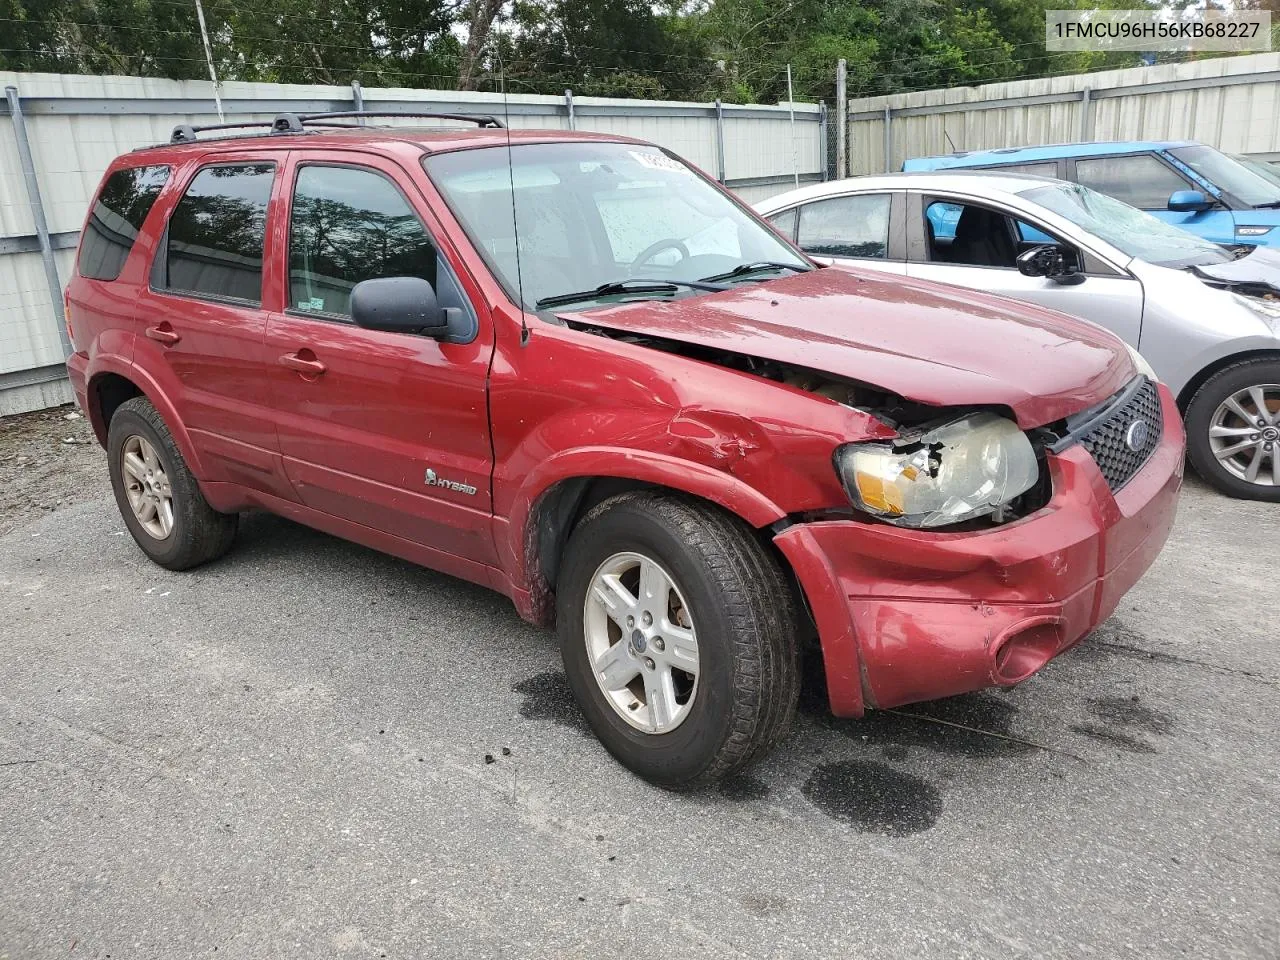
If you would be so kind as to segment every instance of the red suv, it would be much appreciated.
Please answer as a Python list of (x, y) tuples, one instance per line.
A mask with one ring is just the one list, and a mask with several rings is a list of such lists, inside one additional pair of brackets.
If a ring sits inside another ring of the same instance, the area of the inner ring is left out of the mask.
[(567, 678), (598, 739), (629, 769), (670, 788), (706, 783), (738, 769), (782, 737), (797, 703), (799, 649), (816, 633), (832, 712), (842, 716), (1024, 680), (1107, 617), (1160, 551), (1174, 517), (1185, 443), (1173, 397), (1121, 341), (1095, 326), (1017, 302), (894, 276), (820, 268), (711, 180), (662, 148), (614, 136), (506, 129), (486, 118), (473, 130), (377, 128), (341, 118), (281, 116), (267, 132), (209, 138), (180, 126), (171, 144), (133, 151), (110, 165), (84, 229), (67, 300), (75, 394), (108, 452), (114, 494), (131, 535), (156, 563), (179, 571), (216, 558), (232, 545), (239, 511), (256, 507), (504, 592), (527, 621), (557, 626)]

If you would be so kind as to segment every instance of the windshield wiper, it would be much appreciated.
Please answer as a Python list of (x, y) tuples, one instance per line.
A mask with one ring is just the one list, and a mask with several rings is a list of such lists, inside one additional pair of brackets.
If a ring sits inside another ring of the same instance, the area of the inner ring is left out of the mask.
[(633, 293), (673, 293), (682, 287), (699, 290), (712, 291), (720, 291), (728, 289), (722, 285), (703, 281), (663, 280), (636, 278), (629, 278), (623, 280), (607, 282), (590, 290), (566, 293), (540, 298), (535, 304), (536, 309), (567, 305), (599, 298), (604, 296)]
[(808, 271), (813, 268), (805, 264), (793, 264), (769, 261), (756, 261), (741, 264), (729, 271), (721, 274), (700, 278), (705, 282), (716, 282), (733, 280), (766, 270), (791, 270), (798, 273)]
[(1270, 201), (1253, 205), (1253, 209), (1280, 209), (1280, 200), (1273, 201)]

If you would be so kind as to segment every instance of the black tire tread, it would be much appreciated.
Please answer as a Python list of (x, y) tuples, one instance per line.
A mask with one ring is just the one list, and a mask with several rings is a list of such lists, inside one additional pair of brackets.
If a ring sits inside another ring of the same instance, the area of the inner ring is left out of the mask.
[(708, 766), (693, 778), (662, 785), (679, 790), (696, 789), (729, 776), (770, 750), (784, 736), (795, 713), (800, 685), (796, 640), (797, 632), (795, 599), (777, 559), (769, 553), (746, 523), (711, 504), (682, 494), (653, 491), (626, 491), (599, 503), (581, 519), (580, 527), (611, 511), (628, 507), (658, 517), (677, 533), (687, 548), (698, 554), (711, 571), (725, 599), (725, 615), (733, 642), (734, 696), (731, 724)]
[[(132, 416), (142, 420), (157, 436), (167, 463), (175, 510), (178, 515), (175, 532), (179, 538), (179, 549), (172, 556), (159, 557), (144, 548), (153, 561), (170, 570), (182, 571), (207, 563), (225, 554), (233, 544), (238, 526), (238, 515), (221, 513), (213, 509), (204, 497), (180, 450), (163, 418), (146, 397), (135, 397), (120, 405), (113, 414), (109, 430), (108, 450), (112, 452), (110, 467), (114, 487), (117, 483), (112, 437), (124, 422), (119, 418)], [(129, 508), (116, 494), (122, 513)]]

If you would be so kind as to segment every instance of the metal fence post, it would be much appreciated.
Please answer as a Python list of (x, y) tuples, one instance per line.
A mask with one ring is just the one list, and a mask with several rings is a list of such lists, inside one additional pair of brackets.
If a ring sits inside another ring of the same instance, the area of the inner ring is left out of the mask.
[(848, 174), (847, 133), (848, 124), (847, 83), (847, 63), (845, 59), (839, 59), (837, 66), (836, 82), (837, 138), (836, 179), (844, 179)]
[[(361, 113), (364, 113), (364, 97), (362, 85), (358, 80), (353, 80), (351, 84), (352, 98), (354, 110)], [(365, 121), (361, 118), (357, 122), (363, 126)]]
[(715, 102), (717, 159), (718, 163), (718, 180), (723, 185), (726, 180), (726, 164), (724, 138), (724, 115), (722, 101), (718, 98)]
[(57, 324), (59, 337), (65, 357), (69, 357), (73, 351), (66, 327), (62, 287), (59, 279), (43, 205), (17, 86), (6, 86), (5, 91), (15, 135), (23, 177), (37, 237), (47, 283)]
[(568, 125), (568, 129), (572, 131), (576, 129), (576, 120), (574, 106), (573, 93), (570, 88), (566, 88), (564, 92)]
[(1092, 114), (1091, 101), (1092, 93), (1091, 88), (1086, 87), (1081, 91), (1078, 142), (1087, 142), (1093, 139), (1092, 132)]
[(886, 105), (884, 109), (884, 138), (883, 142), (884, 164), (884, 173), (892, 173), (892, 108)]
[(819, 155), (821, 166), (821, 177), (823, 182), (827, 182), (830, 178), (830, 173), (828, 143), (828, 113), (825, 101), (819, 101)]

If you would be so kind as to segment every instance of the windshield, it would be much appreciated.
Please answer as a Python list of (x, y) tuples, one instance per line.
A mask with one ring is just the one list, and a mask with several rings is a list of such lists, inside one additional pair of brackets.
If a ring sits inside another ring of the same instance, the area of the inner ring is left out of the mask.
[(1158, 219), (1125, 203), (1078, 184), (1061, 183), (1022, 191), (1020, 195), (1062, 216), (1089, 233), (1099, 237), (1128, 255), (1156, 265), (1177, 268), (1228, 262), (1234, 258), (1218, 245)]
[(1275, 184), (1280, 189), (1280, 167), (1271, 162), (1263, 161), (1240, 155), (1232, 155), (1233, 158), (1254, 173)]
[(744, 280), (770, 279), (790, 267), (803, 271), (811, 266), (766, 227), (681, 162), (652, 146), (614, 143), (576, 142), (504, 146), (457, 151), (424, 158), (425, 169), (512, 300), (534, 310), (538, 301), (636, 279), (669, 282), (665, 290), (650, 286), (630, 293), (618, 290), (581, 299), (583, 307), (606, 296), (694, 296), (707, 291), (673, 285), (723, 275), (747, 263), (760, 264), (760, 270), (741, 274)]
[(1208, 146), (1198, 145), (1172, 149), (1167, 151), (1210, 183), (1231, 194), (1245, 204), (1252, 206), (1280, 202), (1280, 187), (1265, 177), (1251, 170), (1236, 160)]

